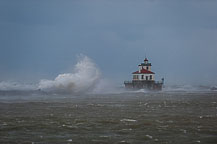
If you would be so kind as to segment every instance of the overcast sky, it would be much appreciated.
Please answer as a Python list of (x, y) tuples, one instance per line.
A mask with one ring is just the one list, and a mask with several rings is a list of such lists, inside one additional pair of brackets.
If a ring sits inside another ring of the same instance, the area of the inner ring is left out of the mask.
[(217, 0), (0, 0), (0, 81), (13, 80), (11, 81), (36, 82), (42, 79), (53, 79), (60, 73), (70, 72), (73, 66), (76, 62), (76, 56), (82, 53), (93, 59), (101, 70), (104, 77), (109, 79), (118, 83), (131, 78), (131, 73), (137, 70), (138, 64), (142, 62), (146, 55), (152, 64), (152, 69), (156, 74), (157, 79), (164, 77), (167, 84), (217, 84)]

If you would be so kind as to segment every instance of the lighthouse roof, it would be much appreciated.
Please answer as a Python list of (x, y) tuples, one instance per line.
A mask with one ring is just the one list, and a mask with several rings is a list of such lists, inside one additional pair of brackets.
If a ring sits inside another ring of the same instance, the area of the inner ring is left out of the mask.
[(146, 70), (147, 69), (142, 69), (139, 71), (134, 72), (131, 74), (156, 74), (154, 72)]

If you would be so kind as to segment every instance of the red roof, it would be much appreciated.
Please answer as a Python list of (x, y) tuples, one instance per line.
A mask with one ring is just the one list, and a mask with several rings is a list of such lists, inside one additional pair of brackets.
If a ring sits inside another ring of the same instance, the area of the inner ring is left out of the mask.
[(142, 69), (140, 72), (138, 71), (131, 73), (134, 74), (156, 74), (154, 72), (146, 70), (147, 69)]
[(148, 61), (148, 59), (146, 57), (144, 61)]

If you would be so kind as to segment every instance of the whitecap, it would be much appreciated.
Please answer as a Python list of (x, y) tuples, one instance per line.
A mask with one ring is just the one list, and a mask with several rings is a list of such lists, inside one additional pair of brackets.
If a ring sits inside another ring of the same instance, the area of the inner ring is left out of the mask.
[(131, 119), (123, 119), (119, 121), (123, 122), (137, 122), (137, 120)]

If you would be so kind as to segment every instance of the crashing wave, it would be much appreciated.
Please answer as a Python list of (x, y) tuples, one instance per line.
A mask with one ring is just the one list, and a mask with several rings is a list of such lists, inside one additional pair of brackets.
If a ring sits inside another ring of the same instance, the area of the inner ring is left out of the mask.
[(99, 70), (90, 58), (86, 57), (88, 56), (80, 56), (80, 59), (77, 64), (76, 64), (72, 73), (68, 73), (60, 74), (53, 80), (41, 80), (39, 84), (38, 88), (44, 91), (64, 92), (65, 93), (80, 93), (87, 92), (93, 90), (96, 85), (99, 81), (100, 79), (100, 75), (101, 75)]

